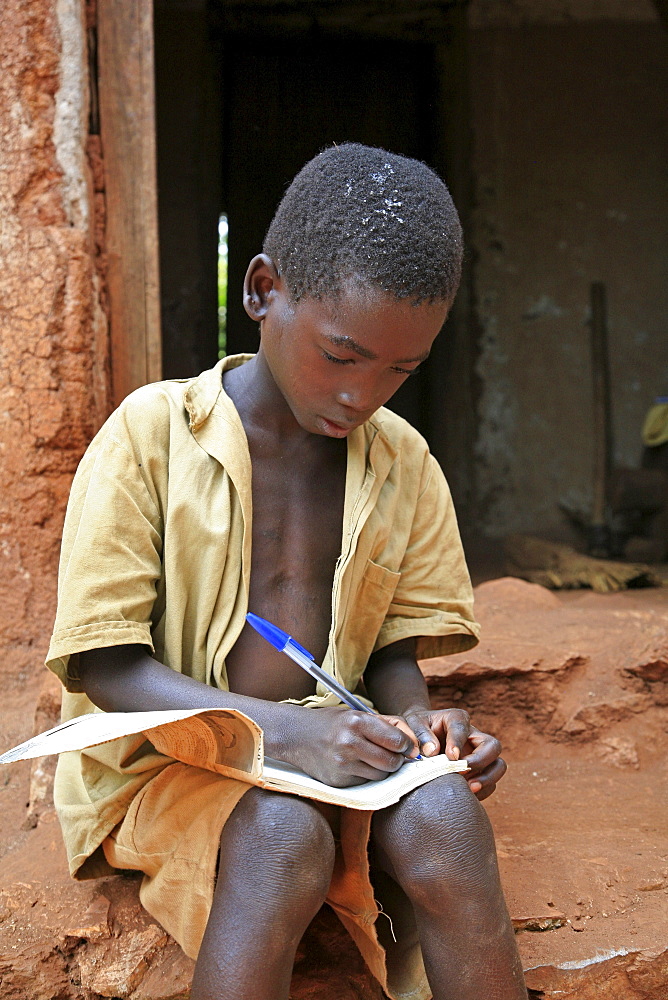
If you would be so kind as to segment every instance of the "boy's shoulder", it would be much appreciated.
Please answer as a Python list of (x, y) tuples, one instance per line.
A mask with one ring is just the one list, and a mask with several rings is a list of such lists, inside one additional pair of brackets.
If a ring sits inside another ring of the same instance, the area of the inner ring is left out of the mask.
[(215, 405), (221, 394), (222, 387), (221, 362), (211, 368), (193, 377), (164, 380), (144, 385), (131, 392), (119, 405), (107, 423), (112, 432), (126, 434), (134, 438), (146, 438), (157, 441), (170, 436), (176, 428), (189, 430), (204, 421)]
[(162, 419), (171, 411), (186, 412), (185, 400), (194, 383), (202, 376), (195, 376), (190, 378), (170, 379), (146, 384), (134, 390), (125, 397), (115, 412), (119, 414), (126, 419), (135, 420), (141, 418), (150, 419)]
[(373, 415), (367, 423), (379, 437), (383, 438), (390, 455), (393, 469), (390, 478), (396, 483), (401, 481), (402, 487), (421, 496), (430, 484), (436, 484), (434, 488), (440, 493), (448, 494), (449, 490), (445, 476), (438, 461), (431, 452), (429, 444), (422, 434), (404, 418), (387, 408), (381, 407)]
[(121, 460), (122, 454), (146, 470), (168, 465), (170, 453), (187, 448), (194, 441), (191, 431), (191, 415), (188, 410), (186, 398), (188, 392), (201, 376), (190, 378), (165, 380), (144, 385), (134, 390), (124, 398), (99, 429), (89, 444), (79, 465), (79, 475), (84, 476), (97, 463)]
[(394, 450), (403, 455), (409, 455), (423, 463), (429, 452), (429, 445), (421, 433), (403, 417), (386, 407), (380, 407), (368, 421), (376, 430), (380, 432)]
[(216, 408), (217, 412), (229, 419), (236, 416), (235, 406), (223, 390), (222, 378), (224, 371), (244, 363), (254, 356), (249, 354), (241, 354), (227, 357), (219, 361), (212, 367), (192, 377), (166, 380), (145, 385), (129, 394), (116, 412), (129, 421), (155, 421), (162, 426), (168, 421), (176, 419), (180, 423), (185, 423), (195, 433)]
[(111, 414), (92, 442), (89, 450), (101, 447), (119, 445), (131, 450), (140, 449), (155, 452), (165, 447), (178, 427), (188, 428), (188, 415), (184, 403), (184, 395), (187, 390), (190, 379), (162, 381), (141, 386), (128, 394)]

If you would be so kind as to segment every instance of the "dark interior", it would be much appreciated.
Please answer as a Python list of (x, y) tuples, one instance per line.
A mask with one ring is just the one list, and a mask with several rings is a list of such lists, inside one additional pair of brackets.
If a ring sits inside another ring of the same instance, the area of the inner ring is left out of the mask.
[[(250, 32), (247, 19), (239, 31), (225, 22), (225, 3), (182, 6), (169, 0), (156, 0), (155, 20), (159, 213), (164, 377), (189, 377), (217, 361), (217, 275), (218, 217), (224, 211), (229, 221), (229, 266), (227, 328), (227, 353), (257, 350), (259, 332), (243, 311), (241, 291), (248, 261), (261, 250), (263, 236), (284, 189), (301, 166), (327, 144), (353, 140), (424, 159), (443, 173), (443, 156), (436, 147), (434, 46), (427, 41), (362, 36), (351, 28), (334, 34), (312, 26), (296, 30), (287, 15), (283, 31), (280, 16), (267, 28), (260, 10)], [(430, 439), (434, 430), (434, 367), (445, 364), (442, 352), (414, 379), (410, 379), (390, 403)]]

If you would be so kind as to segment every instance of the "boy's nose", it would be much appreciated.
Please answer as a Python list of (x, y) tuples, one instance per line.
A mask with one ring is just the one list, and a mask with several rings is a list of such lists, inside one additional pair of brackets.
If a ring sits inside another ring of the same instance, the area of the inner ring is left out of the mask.
[(336, 395), (336, 399), (338, 403), (347, 409), (362, 412), (367, 412), (370, 407), (370, 393), (365, 391), (361, 388), (349, 389), (339, 391)]

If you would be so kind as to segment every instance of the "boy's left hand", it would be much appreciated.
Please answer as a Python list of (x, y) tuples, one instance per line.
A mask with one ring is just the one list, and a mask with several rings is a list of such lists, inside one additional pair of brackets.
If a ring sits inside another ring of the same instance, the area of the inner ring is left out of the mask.
[(452, 708), (441, 710), (413, 710), (405, 713), (404, 718), (417, 737), (422, 755), (431, 756), (443, 752), (452, 760), (467, 758), (470, 768), (465, 776), (473, 793), (482, 801), (495, 791), (497, 782), (502, 778), (508, 767), (500, 755), (502, 747), (498, 739), (482, 732), (472, 725), (468, 713), (464, 710)]

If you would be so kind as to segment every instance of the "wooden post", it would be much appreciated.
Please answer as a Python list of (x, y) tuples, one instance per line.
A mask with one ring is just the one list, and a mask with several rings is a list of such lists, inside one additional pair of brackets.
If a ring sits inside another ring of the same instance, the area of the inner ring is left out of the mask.
[[(474, 448), (476, 432), (475, 381), (476, 339), (471, 261), (466, 257), (461, 286), (443, 332), (435, 341), (430, 362), (430, 443), (432, 450), (444, 468), (455, 498), (463, 528), (472, 521), (475, 498), (475, 475)], [(463, 225), (465, 244), (468, 240), (473, 184), (472, 161), (472, 133), (469, 88), (467, 6), (464, 2), (455, 4), (443, 11), (441, 37), (435, 39), (434, 56), (433, 163), (448, 184)]]
[(610, 378), (608, 351), (606, 288), (602, 282), (592, 282), (591, 287), (591, 343), (594, 453), (593, 480), (593, 509), (589, 550), (591, 555), (608, 556), (608, 505), (607, 500), (608, 482), (613, 460)]
[(130, 392), (141, 385), (161, 378), (161, 351), (155, 130), (153, 0), (97, 0), (100, 126), (106, 176), (107, 242), (113, 401), (116, 406)]

